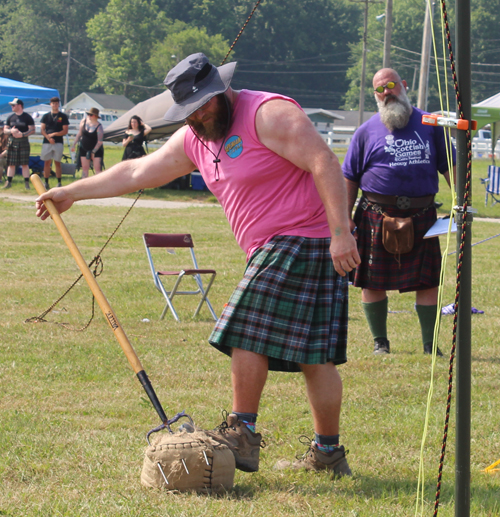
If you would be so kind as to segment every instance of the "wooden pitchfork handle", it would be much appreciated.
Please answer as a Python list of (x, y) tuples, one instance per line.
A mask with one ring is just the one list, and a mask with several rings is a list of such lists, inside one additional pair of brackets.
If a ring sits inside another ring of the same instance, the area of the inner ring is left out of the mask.
[[(167, 425), (168, 419), (159, 401), (148, 377), (142, 366), (117, 317), (99, 286), (95, 278), (84, 259), (54, 204), (51, 199), (46, 199), (44, 204), (51, 217), (69, 249), (81, 272), (90, 287), (91, 291), (102, 311), (122, 349), (158, 414), (163, 424)], [(43, 194), (46, 190), (43, 185), (41, 179), (35, 174), (31, 174), (31, 181), (39, 195)]]

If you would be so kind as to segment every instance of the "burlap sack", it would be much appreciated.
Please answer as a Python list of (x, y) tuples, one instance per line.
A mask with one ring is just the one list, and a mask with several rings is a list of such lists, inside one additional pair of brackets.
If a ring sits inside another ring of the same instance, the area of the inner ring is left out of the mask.
[[(230, 490), (233, 486), (235, 470), (235, 457), (228, 447), (217, 442), (202, 430), (198, 430), (193, 433), (182, 432), (173, 434), (167, 433), (161, 434), (156, 442), (147, 447), (141, 477), (141, 483), (147, 487), (184, 491), (191, 490), (210, 493)], [(158, 465), (159, 464), (168, 482), (166, 483)]]

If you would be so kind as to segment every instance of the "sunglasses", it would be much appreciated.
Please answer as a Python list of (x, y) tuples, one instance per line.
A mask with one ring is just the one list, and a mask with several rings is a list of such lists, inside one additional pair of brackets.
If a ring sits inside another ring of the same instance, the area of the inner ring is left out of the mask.
[(394, 89), (397, 83), (392, 81), (391, 81), (384, 85), (379, 86), (373, 90), (378, 93), (383, 93), (386, 87), (387, 88), (391, 90)]

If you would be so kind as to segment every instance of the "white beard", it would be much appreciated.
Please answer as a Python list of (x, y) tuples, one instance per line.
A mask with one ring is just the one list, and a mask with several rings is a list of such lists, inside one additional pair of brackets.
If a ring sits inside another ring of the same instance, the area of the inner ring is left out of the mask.
[(412, 111), (411, 105), (404, 90), (402, 90), (399, 97), (393, 96), (387, 97), (381, 101), (376, 98), (376, 101), (378, 106), (381, 122), (391, 131), (403, 128), (408, 124)]

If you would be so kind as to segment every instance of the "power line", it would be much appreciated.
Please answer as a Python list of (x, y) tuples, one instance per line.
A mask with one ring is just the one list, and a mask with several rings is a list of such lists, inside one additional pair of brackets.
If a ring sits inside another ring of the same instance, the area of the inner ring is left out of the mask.
[(346, 73), (348, 69), (343, 70), (331, 71), (249, 71), (237, 69), (237, 73), (250, 74), (259, 74), (278, 75), (276, 74), (285, 75), (289, 75), (322, 74), (333, 74)]
[[(111, 77), (105, 76), (106, 79), (123, 85), (135, 87), (149, 90), (153, 89), (160, 90), (158, 89), (164, 90), (163, 83), (159, 83), (158, 86), (147, 86), (130, 83), (117, 80)], [(85, 65), (77, 60), (72, 56), (70, 56), (70, 59), (74, 61), (81, 66), (91, 71), (96, 75), (98, 75), (98, 72)]]

